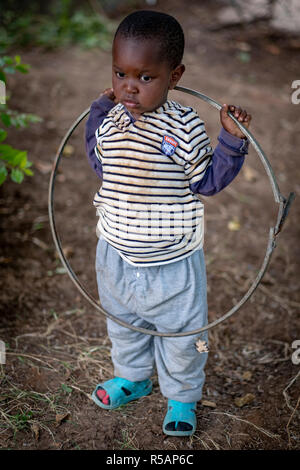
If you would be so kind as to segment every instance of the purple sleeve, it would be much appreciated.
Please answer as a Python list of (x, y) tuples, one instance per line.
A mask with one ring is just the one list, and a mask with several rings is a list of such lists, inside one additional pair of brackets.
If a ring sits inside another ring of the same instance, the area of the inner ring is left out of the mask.
[(245, 156), (248, 152), (248, 147), (249, 143), (248, 139), (241, 139), (231, 134), (222, 127), (218, 139), (219, 142), (214, 151), (211, 163), (208, 167), (202, 179), (190, 186), (192, 192), (196, 194), (201, 194), (205, 196), (210, 196), (219, 192), (228, 185), (229, 185), (239, 172), (244, 162)]
[(85, 131), (85, 138), (86, 150), (90, 165), (100, 179), (102, 179), (102, 166), (95, 153), (96, 139), (95, 133), (98, 128), (99, 127), (109, 111), (115, 106), (115, 103), (106, 96), (105, 95), (100, 98), (92, 103), (88, 120), (86, 124)]

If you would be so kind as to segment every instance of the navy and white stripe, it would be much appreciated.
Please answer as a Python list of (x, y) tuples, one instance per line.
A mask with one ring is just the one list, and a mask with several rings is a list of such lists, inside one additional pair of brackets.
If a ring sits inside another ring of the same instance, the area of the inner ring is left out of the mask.
[[(169, 100), (155, 111), (141, 115), (137, 121), (131, 119), (125, 107), (119, 103), (109, 112), (96, 132), (97, 144), (94, 151), (102, 166), (103, 180), (102, 186), (95, 196), (94, 203), (99, 216), (98, 231), (129, 263), (141, 266), (148, 266), (168, 263), (188, 256), (203, 245), (203, 205), (199, 199), (191, 190), (191, 185), (200, 182), (211, 163), (213, 153), (203, 122), (192, 108), (184, 106)], [(174, 155), (168, 156), (163, 153), (162, 146), (164, 136), (169, 136), (178, 143)]]

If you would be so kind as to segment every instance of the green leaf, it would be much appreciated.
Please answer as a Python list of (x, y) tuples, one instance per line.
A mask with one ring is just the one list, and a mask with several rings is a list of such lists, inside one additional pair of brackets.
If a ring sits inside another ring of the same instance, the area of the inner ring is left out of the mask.
[(3, 59), (4, 63), (7, 65), (12, 65), (14, 61), (13, 60), (12, 58), (8, 56), (4, 56)]
[(8, 67), (4, 67), (4, 69), (3, 69), (5, 73), (14, 74), (15, 72), (15, 67), (7, 66)]
[(4, 82), (5, 84), (6, 82), (6, 76), (4, 72), (2, 72), (4, 71), (0, 69), (0, 80)]
[(242, 51), (238, 53), (238, 59), (243, 63), (247, 63), (251, 61), (251, 54), (247, 52), (243, 51)]
[(13, 162), (13, 161), (15, 157), (20, 151), (16, 149), (15, 150), (12, 146), (5, 144), (0, 144), (0, 158), (10, 163)]
[(24, 173), (29, 176), (33, 176), (34, 174), (32, 170), (25, 168), (24, 169)]
[(5, 140), (7, 136), (7, 132), (0, 128), (0, 142), (4, 141)]
[(13, 166), (18, 166), (21, 168), (19, 169), (24, 168), (26, 167), (27, 157), (27, 151), (19, 151), (15, 156), (11, 162)]
[(6, 144), (0, 144), (0, 156), (7, 154), (12, 148), (10, 145)]
[(11, 119), (9, 115), (5, 113), (1, 113), (1, 119), (4, 125), (8, 127), (11, 125)]
[(22, 127), (23, 128), (28, 127), (29, 124), (39, 122), (43, 120), (40, 117), (33, 114), (27, 113), (19, 113), (15, 111), (9, 110), (10, 119), (11, 119), (10, 125), (15, 127), (18, 128)]
[(17, 65), (16, 64), (15, 69), (22, 73), (28, 73), (30, 67), (28, 66), (30, 65), (23, 64), (19, 64), (21, 65)]
[(1, 166), (0, 169), (0, 185), (5, 181), (8, 173), (6, 168), (5, 166)]
[(63, 274), (67, 273), (67, 272), (66, 268), (62, 266), (63, 267), (57, 267), (55, 271), (56, 274)]
[(24, 178), (24, 174), (20, 169), (16, 168), (13, 168), (11, 172), (11, 179), (15, 182), (20, 184), (23, 180)]
[(72, 389), (65, 384), (61, 384), (61, 387), (63, 391), (67, 393), (71, 393), (72, 391)]

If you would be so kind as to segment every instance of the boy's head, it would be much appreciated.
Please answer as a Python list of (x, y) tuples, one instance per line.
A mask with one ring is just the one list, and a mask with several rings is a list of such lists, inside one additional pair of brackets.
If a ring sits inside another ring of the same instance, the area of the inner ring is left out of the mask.
[(141, 10), (128, 15), (120, 24), (115, 34), (113, 45), (113, 88), (117, 101), (123, 103), (136, 119), (144, 112), (151, 111), (162, 105), (167, 100), (168, 90), (174, 88), (184, 72), (185, 68), (181, 62), (184, 50), (184, 34), (180, 25), (174, 17), (163, 13), (147, 10)]

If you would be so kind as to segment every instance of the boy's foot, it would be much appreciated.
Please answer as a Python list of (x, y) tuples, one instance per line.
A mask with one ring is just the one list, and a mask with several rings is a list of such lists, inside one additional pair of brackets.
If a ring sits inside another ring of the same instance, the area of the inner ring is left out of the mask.
[(185, 403), (168, 399), (168, 410), (164, 419), (163, 426), (163, 430), (165, 434), (175, 436), (187, 436), (191, 435), (195, 432), (197, 420), (196, 419), (196, 406), (197, 402)]
[(152, 383), (150, 379), (147, 379), (143, 381), (134, 382), (118, 377), (116, 377), (101, 384), (98, 384), (92, 395), (93, 401), (99, 406), (106, 409), (113, 409), (118, 407), (131, 401), (147, 395), (152, 391)]

